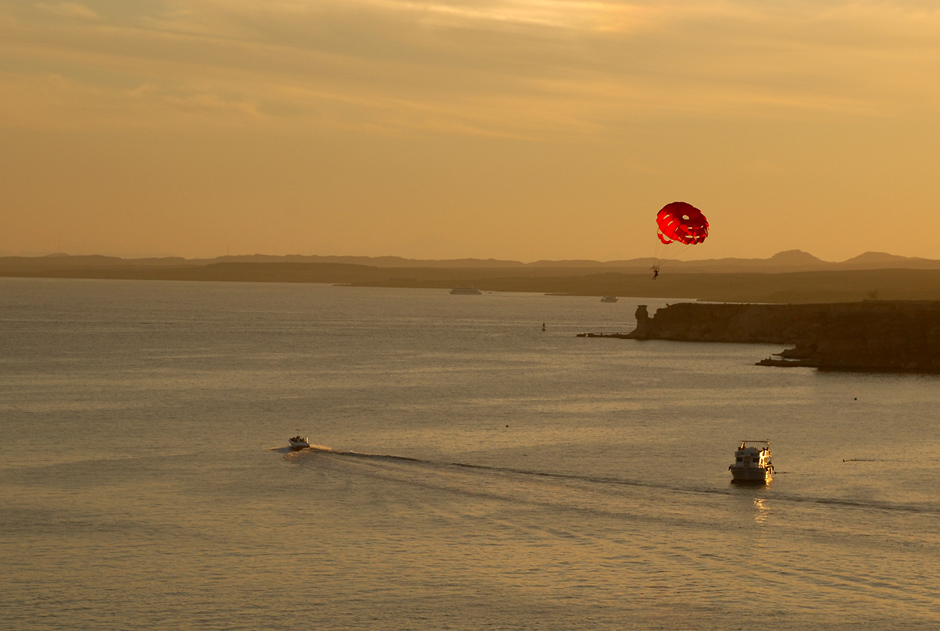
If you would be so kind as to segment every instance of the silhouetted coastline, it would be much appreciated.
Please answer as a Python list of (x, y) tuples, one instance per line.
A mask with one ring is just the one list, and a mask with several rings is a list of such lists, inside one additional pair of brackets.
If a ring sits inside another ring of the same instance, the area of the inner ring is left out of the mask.
[(639, 306), (636, 311), (637, 327), (626, 338), (640, 340), (669, 340), (689, 342), (715, 342), (785, 344), (795, 346), (757, 363), (764, 366), (811, 367), (823, 370), (940, 373), (940, 301), (875, 301), (855, 303), (790, 305), (678, 303), (660, 309), (651, 318), (645, 305)]

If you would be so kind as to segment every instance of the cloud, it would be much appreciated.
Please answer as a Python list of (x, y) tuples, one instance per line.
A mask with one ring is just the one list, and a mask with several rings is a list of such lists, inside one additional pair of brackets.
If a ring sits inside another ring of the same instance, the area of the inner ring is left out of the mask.
[(39, 2), (36, 6), (43, 11), (54, 15), (66, 17), (73, 17), (91, 19), (95, 19), (99, 18), (98, 14), (85, 5), (78, 3), (67, 2), (51, 3)]
[(187, 126), (195, 128), (233, 126), (261, 122), (264, 118), (255, 103), (240, 98), (214, 86), (203, 86), (199, 89), (184, 85), (142, 85), (130, 90), (97, 85), (56, 74), (20, 74), (0, 73), (0, 128), (14, 126), (9, 123), (16, 120), (19, 127), (38, 129), (54, 129), (87, 128), (89, 123), (116, 128), (180, 129)]
[(562, 30), (613, 30), (619, 25), (641, 22), (644, 16), (656, 13), (654, 8), (634, 4), (590, 1), (542, 0), (508, 0), (497, 2), (421, 2), (406, 0), (368, 0), (365, 4), (393, 12), (408, 13), (425, 23), (458, 27), (472, 25), (509, 25), (545, 27)]
[[(407, 133), (411, 130), (537, 138), (558, 135), (600, 137), (633, 121), (674, 117), (733, 118), (737, 117), (878, 116), (933, 112), (940, 103), (940, 90), (935, 81), (940, 65), (934, 37), (940, 28), (940, 14), (917, 2), (822, 2), (754, 3), (741, 0), (649, 2), (522, 0), (274, 0), (263, 3), (246, 0), (154, 0), (138, 3), (40, 3), (38, 13), (0, 8), (0, 23), (15, 23), (0, 46), (0, 59), (13, 75), (61, 76), (97, 95), (128, 120), (162, 111), (160, 120), (184, 122), (199, 112), (224, 111), (223, 125), (239, 114), (248, 123), (307, 128), (367, 129), (383, 133)], [(109, 124), (99, 108), (78, 97), (71, 105), (66, 98), (55, 120), (70, 119), (79, 124)], [(36, 119), (36, 111), (7, 108), (10, 123)], [(50, 22), (52, 15), (100, 19)]]

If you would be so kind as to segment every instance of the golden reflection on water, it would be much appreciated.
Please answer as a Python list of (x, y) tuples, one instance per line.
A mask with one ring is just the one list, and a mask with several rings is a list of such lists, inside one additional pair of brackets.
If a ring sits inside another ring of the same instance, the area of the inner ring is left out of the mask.
[(756, 512), (754, 516), (755, 522), (759, 525), (765, 525), (770, 513), (770, 508), (766, 501), (762, 498), (754, 498), (754, 505), (756, 509)]

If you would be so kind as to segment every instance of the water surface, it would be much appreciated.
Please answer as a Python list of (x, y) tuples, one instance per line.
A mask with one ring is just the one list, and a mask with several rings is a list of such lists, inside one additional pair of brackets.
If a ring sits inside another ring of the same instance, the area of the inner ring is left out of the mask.
[[(577, 332), (631, 330), (636, 303), (662, 306), (659, 300), (578, 298), (522, 294), (449, 295), (446, 290), (375, 289), (306, 285), (0, 279), (0, 627), (19, 629), (219, 628), (426, 629), (743, 629), (765, 624), (777, 629), (935, 629), (940, 622), (940, 424), (940, 379), (913, 375), (843, 374), (753, 366), (779, 347), (631, 341), (575, 337)], [(771, 439), (778, 476), (768, 487), (732, 487), (727, 468), (738, 440)], [(282, 448), (298, 428), (319, 447), (294, 453)]]

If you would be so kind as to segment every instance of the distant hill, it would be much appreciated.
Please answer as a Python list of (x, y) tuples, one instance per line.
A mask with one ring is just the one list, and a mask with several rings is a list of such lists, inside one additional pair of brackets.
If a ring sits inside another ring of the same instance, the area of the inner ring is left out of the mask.
[(787, 250), (774, 255), (767, 261), (773, 264), (786, 265), (811, 265), (824, 264), (824, 261), (808, 253), (798, 250)]
[(866, 264), (891, 264), (902, 263), (906, 261), (911, 260), (906, 257), (880, 252), (873, 252), (869, 251), (843, 262), (847, 265)]
[(906, 257), (879, 252), (867, 252), (836, 265), (844, 268), (861, 269), (880, 269), (897, 268), (920, 269), (937, 269), (938, 261), (915, 257)]

